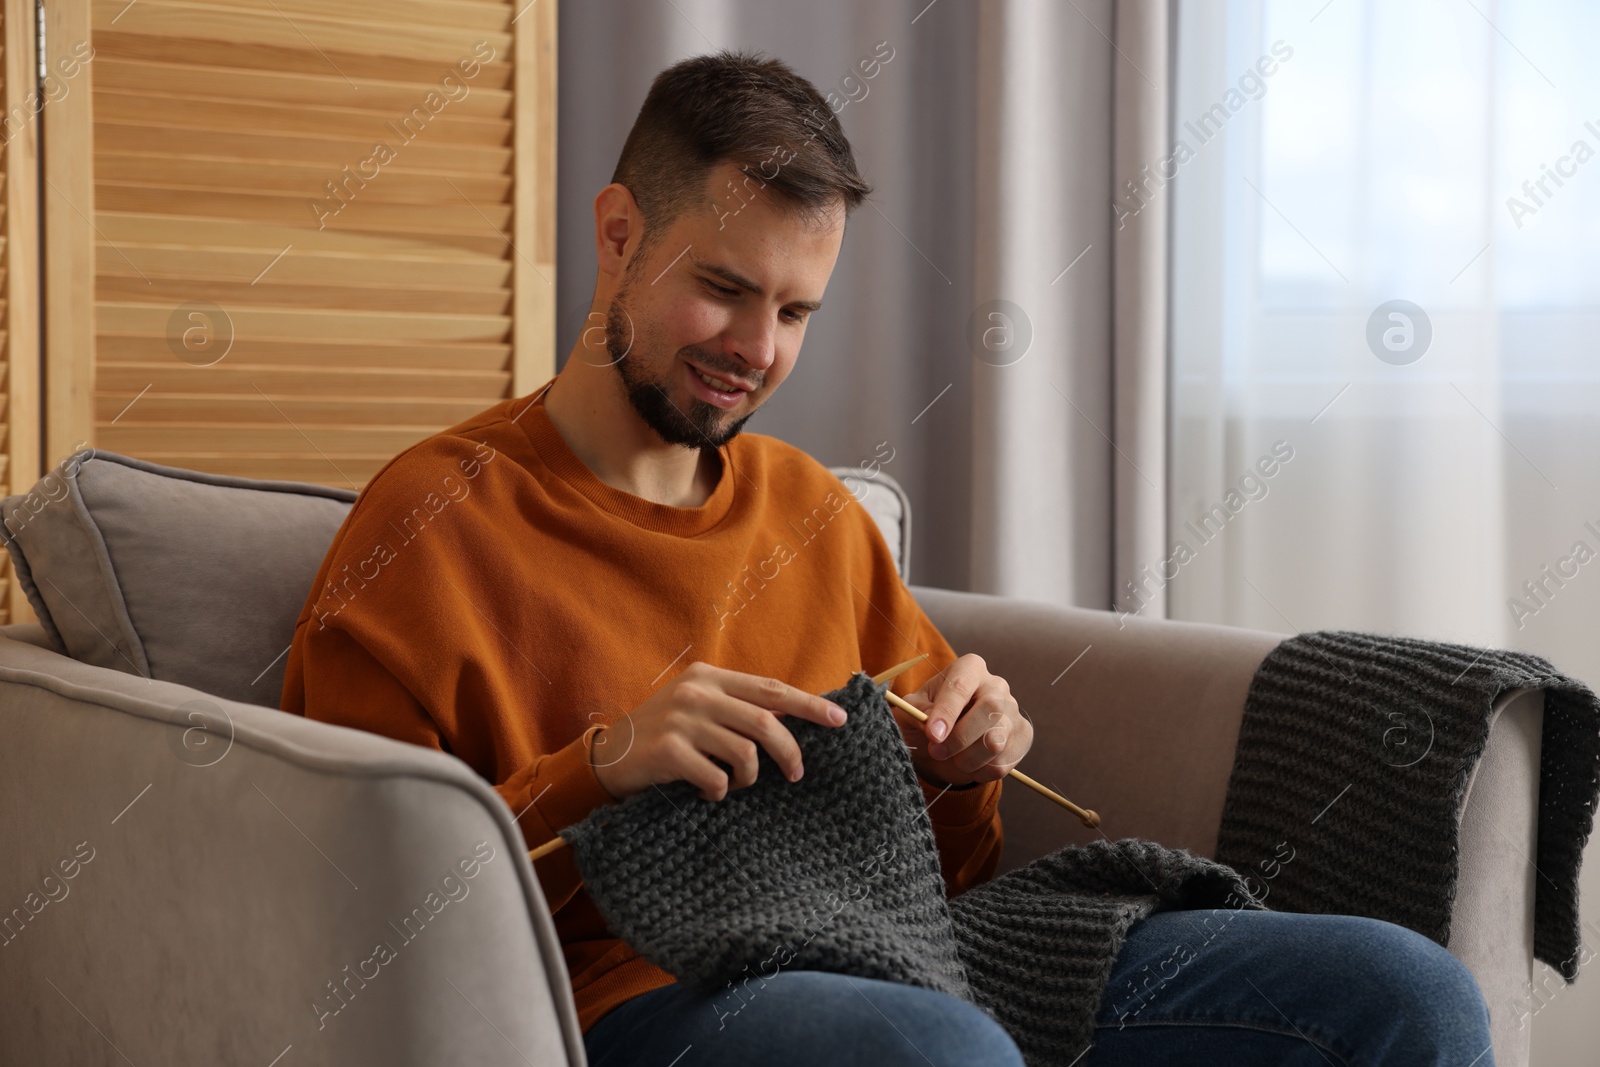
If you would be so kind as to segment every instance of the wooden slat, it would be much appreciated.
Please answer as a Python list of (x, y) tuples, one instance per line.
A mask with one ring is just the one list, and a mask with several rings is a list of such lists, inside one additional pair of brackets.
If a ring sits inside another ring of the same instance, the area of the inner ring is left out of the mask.
[(409, 396), (393, 399), (266, 396), (252, 390), (249, 394), (236, 396), (167, 393), (152, 389), (144, 394), (111, 392), (103, 389), (96, 395), (96, 419), (108, 423), (115, 420), (118, 426), (215, 422), (233, 425), (283, 423), (286, 419), (297, 425), (387, 426), (400, 425), (448, 426), (473, 416), (484, 408), (477, 397), (461, 400)]
[[(338, 78), (345, 91), (355, 96), (371, 85), (384, 85), (399, 81), (432, 80), (444, 74), (445, 67), (420, 67), (414, 60), (389, 56), (325, 50), (320, 54), (300, 42), (295, 46), (279, 46), (240, 40), (196, 39), (183, 36), (156, 37), (138, 33), (123, 33), (115, 27), (98, 26), (95, 35), (97, 59), (109, 56), (176, 64), (195, 63), (198, 56), (211, 65), (229, 68), (332, 76)], [(472, 83), (496, 90), (509, 90), (514, 72), (506, 54), (500, 51), (495, 61), (482, 64)]]
[[(104, 364), (99, 381), (104, 391), (123, 396), (125, 403), (148, 386), (155, 392), (191, 393), (203, 388), (211, 393), (259, 396), (258, 389), (272, 396), (297, 395), (311, 397), (338, 395), (374, 398), (421, 396), (480, 399), (505, 390), (510, 376), (503, 371), (403, 371), (380, 368), (286, 368), (222, 363), (209, 367), (190, 367), (169, 357), (165, 362), (146, 364)], [(485, 408), (493, 401), (485, 400), (478, 408)]]
[[(315, 372), (441, 370), (464, 373), (475, 372), (503, 373), (508, 365), (510, 344), (376, 342), (368, 339), (352, 342), (334, 342), (323, 339), (284, 341), (238, 336), (227, 359), (227, 366), (249, 365), (290, 370), (299, 375), (306, 367)], [(143, 362), (170, 368), (172, 355), (165, 335), (121, 335), (101, 331), (97, 336), (97, 361), (103, 375), (118, 364)], [(483, 379), (484, 396), (499, 396), (503, 378)]]
[[(117, 90), (124, 92), (237, 99), (251, 101), (271, 100), (283, 105), (327, 106), (336, 100), (387, 117), (410, 109), (430, 89), (447, 94), (451, 112), (482, 118), (510, 119), (513, 99), (511, 92), (480, 85), (480, 78), (451, 70), (430, 71), (426, 80), (385, 82), (374, 79), (362, 79), (358, 92), (352, 93), (347, 82), (329, 69), (313, 73), (247, 69), (102, 56), (94, 59), (96, 91)], [(444, 85), (447, 75), (453, 82)]]
[(256, 249), (271, 257), (293, 242), (297, 256), (309, 253), (347, 254), (378, 262), (398, 257), (424, 261), (452, 261), (482, 264), (493, 257), (413, 237), (392, 237), (268, 224), (251, 219), (204, 218), (182, 215), (147, 215), (102, 211), (96, 215), (96, 230), (106, 242), (121, 246), (146, 244), (182, 248), (184, 240), (199, 250), (215, 248)]
[[(445, 314), (401, 314), (339, 310), (238, 308), (228, 311), (235, 336), (243, 332), (251, 336), (282, 339), (313, 338), (358, 340), (365, 339), (388, 340), (501, 341), (509, 336), (510, 320), (509, 316)], [(165, 333), (169, 328), (172, 307), (107, 302), (98, 304), (96, 311), (97, 326), (111, 333)]]
[(135, 275), (101, 275), (97, 278), (96, 297), (100, 301), (127, 303), (152, 303), (170, 308), (189, 301), (210, 301), (227, 308), (255, 306), (259, 307), (404, 312), (444, 312), (506, 316), (510, 314), (510, 294), (501, 289), (404, 289), (385, 286), (312, 286), (269, 282), (253, 283), (189, 277), (140, 279)]
[(220, 455), (242, 455), (260, 452), (295, 452), (301, 449), (394, 455), (441, 428), (433, 425), (351, 427), (340, 425), (310, 424), (292, 425), (285, 420), (277, 425), (237, 425), (224, 422), (197, 422), (181, 425), (144, 426), (122, 422), (97, 424), (96, 433), (101, 446), (113, 451), (137, 456), (150, 452), (204, 452)]
[[(168, 155), (97, 152), (95, 162), (98, 174), (115, 174), (119, 184), (155, 185), (170, 188), (227, 188), (244, 192), (326, 198), (325, 182), (338, 182), (346, 165), (358, 176), (371, 156), (355, 151), (338, 167), (329, 165), (211, 159), (202, 157), (185, 159), (181, 173), (173, 174), (174, 158)], [(504, 203), (511, 188), (510, 175), (433, 172), (420, 170), (399, 170), (385, 164), (359, 193), (360, 199), (394, 203), (471, 202)], [(368, 174), (375, 168), (365, 166)]]
[(117, 246), (137, 255), (138, 268), (103, 244), (97, 247), (97, 270), (100, 277), (126, 276), (141, 279), (233, 279), (248, 283), (267, 276), (280, 283), (349, 287), (356, 284), (400, 288), (419, 288), (497, 290), (509, 288), (511, 264), (503, 258), (483, 256), (457, 260), (434, 257), (320, 252), (304, 247), (305, 242), (289, 235), (278, 248), (242, 249), (215, 246), (195, 248), (120, 241)]
[[(506, 30), (512, 13), (501, 3), (460, 0), (383, 0), (382, 13), (395, 22), (420, 27), (475, 30), (493, 32)], [(359, 25), (371, 20), (375, 10), (370, 0), (226, 0), (220, 4), (214, 2), (193, 4), (183, 6), (221, 7), (279, 15), (296, 23), (307, 18), (324, 18)]]
[(311, 210), (312, 197), (275, 197), (229, 192), (155, 188), (96, 182), (94, 197), (107, 211), (175, 215), (183, 210), (195, 217), (232, 218), (244, 217), (285, 226), (303, 223), (314, 228), (320, 219), (328, 229), (350, 232), (397, 233), (488, 255), (504, 244), (510, 213), (509, 206), (494, 205), (478, 208), (465, 202), (432, 206), (426, 211), (417, 211), (414, 205), (390, 204), (355, 197), (353, 203), (328, 202), (321, 213)]
[(132, 122), (195, 131), (251, 129), (265, 133), (357, 139), (365, 146), (382, 139), (400, 152), (413, 140), (421, 138), (434, 145), (502, 146), (508, 143), (511, 124), (506, 119), (477, 117), (450, 109), (448, 100), (440, 95), (431, 102), (420, 88), (412, 102), (400, 108), (380, 112), (364, 109), (170, 95), (151, 93), (96, 90), (95, 111), (109, 122)]
[[(209, 130), (202, 142), (189, 130), (141, 122), (107, 123), (97, 129), (98, 144), (102, 149), (127, 153), (148, 152), (176, 158), (202, 158), (273, 162), (286, 160), (340, 169), (343, 165), (365, 159), (372, 146), (345, 138)], [(510, 166), (511, 147), (446, 144), (434, 144), (419, 136), (384, 169), (404, 170), (413, 168), (435, 173), (502, 173)]]
[[(250, 10), (222, 5), (145, 0), (130, 5), (124, 0), (93, 0), (94, 26), (108, 28), (116, 17), (119, 32), (164, 37), (174, 36), (249, 42), (292, 48), (304, 47), (308, 41), (314, 50), (377, 54), (410, 59), (429, 64), (453, 65), (460, 58), (473, 55), (473, 46), (484, 41), (499, 55), (505, 55), (512, 44), (508, 33), (452, 26), (428, 26), (424, 32), (377, 15), (381, 9), (375, 4), (365, 19), (340, 20), (303, 12), (291, 18), (269, 8)], [(330, 55), (328, 63), (337, 71), (337, 64)]]

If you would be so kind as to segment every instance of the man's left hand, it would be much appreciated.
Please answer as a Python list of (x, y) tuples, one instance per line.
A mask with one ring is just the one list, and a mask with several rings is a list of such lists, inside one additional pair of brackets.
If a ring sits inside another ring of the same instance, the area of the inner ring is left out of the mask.
[(1010, 692), (1008, 682), (990, 672), (981, 656), (967, 653), (904, 699), (930, 717), (920, 730), (909, 715), (900, 714), (903, 735), (912, 749), (912, 762), (921, 779), (937, 786), (956, 785), (993, 781), (1005, 776), (1029, 752), (1034, 730)]

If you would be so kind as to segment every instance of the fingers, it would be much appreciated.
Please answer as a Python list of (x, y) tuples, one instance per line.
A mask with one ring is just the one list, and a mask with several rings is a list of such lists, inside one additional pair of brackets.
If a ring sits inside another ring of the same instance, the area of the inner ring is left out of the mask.
[(673, 747), (668, 768), (668, 781), (683, 780), (696, 787), (701, 798), (708, 801), (719, 801), (725, 798), (730, 788), (729, 776), (686, 738), (678, 737)]
[[(749, 780), (739, 783), (746, 786), (755, 780), (756, 760), (756, 744), (765, 750), (787, 780), (796, 782), (803, 774), (802, 752), (793, 735), (773, 712), (726, 694), (718, 694), (708, 705), (714, 728), (749, 745), (750, 757)], [(724, 744), (734, 743), (724, 740)]]
[(987, 673), (970, 696), (969, 704), (943, 742), (928, 742), (927, 756), (938, 763), (940, 778), (963, 781), (988, 781), (1002, 777), (1021, 761), (1031, 745), (1033, 727), (1023, 716), (1004, 679)]
[(1021, 760), (1027, 749), (1028, 742), (1018, 736), (1022, 731), (1000, 727), (995, 727), (982, 733), (977, 741), (952, 757), (934, 762), (935, 774), (938, 778), (955, 783), (993, 781), (1006, 776)]
[(787, 781), (798, 781), (804, 773), (802, 752), (792, 733), (769, 711), (749, 705), (730, 697), (725, 697), (710, 707), (712, 718), (701, 722), (697, 740), (701, 749), (728, 764), (733, 773), (731, 788), (741, 788), (755, 783), (759, 770), (759, 752), (764, 749)]
[(719, 760), (729, 768), (726, 792), (752, 785), (757, 780), (759, 765), (757, 743), (749, 738), (713, 723), (703, 723), (699, 731), (700, 736), (696, 740), (699, 751)]
[(972, 697), (989, 674), (981, 657), (970, 653), (960, 657), (946, 668), (934, 694), (932, 705), (925, 709), (929, 719), (923, 726), (930, 742), (943, 742), (948, 738)]
[(759, 751), (765, 750), (788, 781), (797, 781), (804, 773), (800, 747), (790, 730), (781, 723), (782, 716), (791, 716), (829, 727), (842, 725), (848, 716), (836, 703), (772, 678), (719, 668), (695, 661), (671, 684), (672, 692), (656, 727), (663, 763), (669, 768), (667, 780), (689, 780), (704, 799), (721, 800), (731, 791), (755, 783), (760, 769)]
[(956, 770), (962, 775), (976, 777), (981, 770), (992, 769), (994, 778), (1003, 777), (1017, 761), (1005, 759), (1012, 738), (1004, 727), (995, 727), (983, 733), (979, 740), (956, 755), (953, 760)]
[[(959, 761), (974, 748), (984, 748), (986, 743), (998, 743), (993, 751), (1003, 750), (1005, 738), (1009, 734), (1007, 717), (1001, 712), (998, 702), (992, 699), (975, 704), (957, 723), (954, 731), (946, 741), (929, 745), (930, 756), (942, 760)], [(962, 769), (971, 769), (964, 764)]]
[[(846, 720), (846, 712), (836, 704), (776, 679), (718, 668), (705, 665), (709, 677), (727, 694), (777, 715), (792, 715), (824, 726), (839, 726)], [(702, 666), (698, 662), (690, 668)]]
[[(757, 744), (767, 751), (782, 775), (791, 782), (798, 781), (805, 771), (799, 744), (774, 711), (742, 699), (712, 683), (704, 686), (694, 680), (682, 695), (699, 708), (699, 713), (685, 718), (677, 728), (701, 750), (726, 762), (733, 773), (730, 789), (741, 789), (753, 783), (758, 772)], [(787, 695), (757, 685), (775, 702), (786, 702)], [(823, 706), (843, 716), (843, 710), (817, 697)], [(738, 675), (758, 683), (763, 680), (752, 675)]]
[(651, 785), (683, 780), (694, 785), (705, 800), (721, 800), (732, 790), (754, 784), (760, 769), (759, 751), (765, 750), (788, 781), (798, 780), (803, 774), (801, 751), (793, 735), (779, 720), (787, 714), (826, 726), (842, 725), (847, 715), (837, 704), (774, 679), (719, 668), (696, 661), (627, 717), (629, 728), (627, 742), (615, 755), (598, 753), (599, 736), (610, 742), (609, 730), (603, 730), (591, 744), (590, 757), (597, 778), (609, 794), (620, 801)]
[(1004, 679), (987, 673), (987, 669), (969, 693), (965, 708), (941, 741), (933, 736), (931, 717), (927, 729), (930, 739), (929, 754), (939, 759), (950, 759), (975, 743), (989, 730), (1004, 726), (1019, 713), (1010, 694), (1009, 685)]

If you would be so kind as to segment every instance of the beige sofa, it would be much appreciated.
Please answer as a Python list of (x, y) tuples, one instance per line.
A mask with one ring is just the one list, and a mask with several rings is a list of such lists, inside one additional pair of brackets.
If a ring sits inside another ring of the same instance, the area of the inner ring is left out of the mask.
[[(281, 657), (306, 590), (351, 493), (191, 474), (102, 454), (66, 462), (34, 491), (0, 507), (48, 625), (7, 626), (0, 637), (0, 856), (0, 1063), (172, 1063), (302, 1065), (583, 1064), (584, 1060), (560, 948), (512, 815), (488, 785), (454, 757), (277, 712)], [(1038, 725), (1026, 771), (1101, 814), (1108, 837), (1138, 836), (1208, 854), (1213, 850), (1248, 684), (1279, 635), (1063, 608), (914, 586), (918, 601), (958, 651), (981, 653)], [(1497, 1063), (1517, 1067), (1528, 1060), (1525, 991), (1532, 963), (1533, 854), (1542, 696), (1536, 690), (1503, 696), (1462, 816), (1461, 873), (1451, 948), (1475, 972), (1491, 1008)], [(1092, 833), (1028, 790), (1007, 787), (1002, 803), (1008, 868)], [(892, 478), (836, 470), (873, 514), (906, 574), (911, 530), (908, 502)]]

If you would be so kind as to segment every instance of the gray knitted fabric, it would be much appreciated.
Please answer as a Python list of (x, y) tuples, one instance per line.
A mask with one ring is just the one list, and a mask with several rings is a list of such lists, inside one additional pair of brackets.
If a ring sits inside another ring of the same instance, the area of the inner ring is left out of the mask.
[(818, 970), (906, 983), (939, 990), (975, 1003), (1005, 1025), (1032, 1067), (1068, 1067), (1090, 1045), (1094, 1015), (1129, 925), (1157, 909), (1253, 906), (1244, 883), (1231, 869), (1183, 852), (1135, 840), (1065, 848), (947, 902), (933, 832), (920, 787), (882, 689), (860, 672), (843, 688), (826, 695), (851, 713), (845, 726), (830, 729), (792, 718), (784, 720), (803, 750), (806, 775), (797, 783), (786, 782), (763, 752), (757, 782), (716, 803), (702, 801), (685, 781), (649, 789), (561, 831), (573, 847), (587, 889), (613, 933), (682, 981), (710, 990), (772, 978), (780, 970)]
[(1134, 922), (1158, 910), (1231, 907), (1258, 908), (1242, 879), (1231, 869), (1185, 852), (1134, 838), (1061, 849), (951, 899), (950, 911), (976, 1002), (1006, 1027), (1030, 1065), (1070, 1065), (1078, 1060), (1092, 1040), (1093, 1021), (1127, 931)]
[(957, 952), (931, 827), (907, 752), (883, 700), (866, 675), (857, 674), (845, 689), (828, 695), (850, 714), (844, 727), (830, 729), (790, 717), (783, 720), (801, 745), (806, 774), (797, 782), (788, 783), (763, 751), (756, 783), (714, 803), (703, 801), (687, 781), (648, 789), (620, 804), (604, 806), (562, 833), (574, 848), (586, 888), (614, 932), (645, 957), (687, 982), (710, 988), (779, 968), (821, 970), (912, 983), (967, 998), (970, 989)]
[[(1578, 872), (1600, 791), (1600, 707), (1593, 692), (1534, 655), (1351, 632), (1315, 632), (1286, 640), (1269, 653), (1252, 680), (1221, 824), (1217, 858), (1241, 870), (1271, 870), (1270, 907), (1284, 911), (1357, 914), (1393, 921), (1444, 944), (1448, 941), (1459, 865), (1457, 818), (1472, 769), (1485, 750), (1491, 705), (1508, 688), (1536, 687), (1545, 689), (1535, 904), (1535, 954), (1572, 981), (1577, 975), (1579, 947)], [(1285, 841), (1294, 859), (1281, 867), (1272, 860)]]

